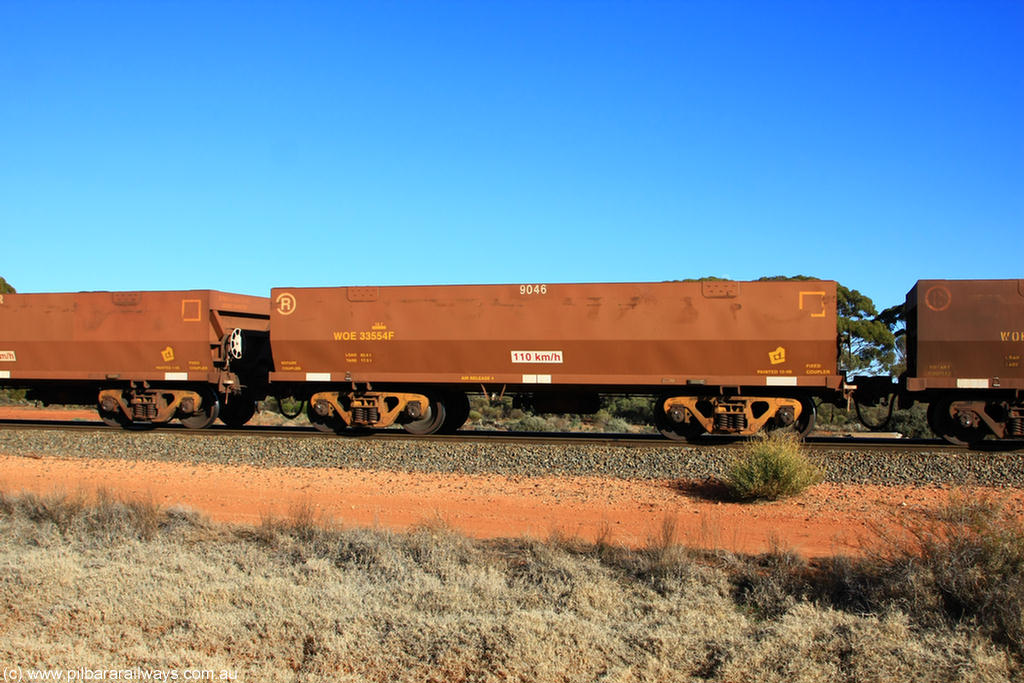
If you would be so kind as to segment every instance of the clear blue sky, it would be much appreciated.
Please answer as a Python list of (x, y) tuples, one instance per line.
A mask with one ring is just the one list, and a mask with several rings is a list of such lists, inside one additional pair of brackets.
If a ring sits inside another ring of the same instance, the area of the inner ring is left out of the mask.
[(898, 303), (917, 278), (1024, 277), (1024, 1), (847, 2), (61, 2), (0, 0), (0, 273), (21, 291), (212, 288), (266, 295), (272, 286), (666, 280), (712, 275), (743, 279), (797, 273), (836, 279), (873, 297), (880, 307)]

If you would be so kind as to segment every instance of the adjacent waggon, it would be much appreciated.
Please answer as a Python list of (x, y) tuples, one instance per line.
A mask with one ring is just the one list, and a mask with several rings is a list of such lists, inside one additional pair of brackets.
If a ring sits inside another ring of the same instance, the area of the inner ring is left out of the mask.
[(1024, 354), (1024, 280), (921, 280), (908, 294), (905, 307), (908, 348), (914, 351), (908, 355), (908, 370), (902, 379), (903, 401), (918, 400), (929, 404), (928, 420), (932, 430), (954, 443), (973, 443), (990, 434), (998, 438), (1024, 438), (1024, 369), (1021, 361)]
[(650, 395), (658, 429), (671, 439), (691, 439), (704, 434), (750, 435), (766, 429), (789, 429), (804, 435), (813, 428), (816, 402), (875, 402), (887, 395), (891, 406), (927, 402), (931, 429), (953, 443), (1024, 437), (1024, 280), (922, 280), (909, 292), (906, 305), (908, 370), (901, 378), (861, 378), (850, 384), (838, 369), (837, 286), (833, 281), (804, 280), (744, 282), (707, 281), (626, 284), (542, 284), (381, 287), (275, 288), (269, 299), (212, 291), (7, 294), (0, 297), (0, 386), (28, 388), (32, 397), (48, 403), (95, 403), (105, 422), (126, 427), (147, 427), (177, 419), (190, 428), (206, 427), (218, 418), (234, 427), (250, 420), (257, 400), (269, 394), (306, 401), (310, 421), (319, 429), (332, 432), (399, 425), (416, 435), (455, 431), (467, 420), (470, 394), (507, 395), (538, 412), (594, 412), (605, 394)]
[(242, 425), (254, 415), (256, 400), (266, 395), (266, 377), (269, 370), (269, 299), (207, 290), (184, 291), (5, 294), (0, 297), (0, 384), (29, 389), (29, 397), (50, 404), (96, 404), (101, 418), (109, 424), (130, 427), (149, 427), (177, 419), (188, 428), (203, 428), (219, 418), (228, 425)]

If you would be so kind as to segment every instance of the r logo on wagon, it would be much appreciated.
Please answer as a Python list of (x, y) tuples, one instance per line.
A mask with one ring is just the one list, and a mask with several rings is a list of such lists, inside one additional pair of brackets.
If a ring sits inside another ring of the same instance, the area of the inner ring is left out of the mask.
[(296, 305), (296, 300), (294, 295), (288, 292), (285, 292), (278, 295), (276, 299), (276, 304), (277, 312), (282, 315), (290, 315), (295, 311)]

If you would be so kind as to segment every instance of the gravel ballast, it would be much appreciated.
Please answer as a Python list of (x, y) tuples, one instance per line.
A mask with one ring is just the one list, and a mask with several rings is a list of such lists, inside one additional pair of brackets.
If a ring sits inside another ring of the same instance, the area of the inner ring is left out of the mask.
[[(386, 439), (379, 437), (325, 437), (307, 432), (288, 435), (163, 432), (126, 432), (111, 430), (0, 429), (0, 453), (11, 455), (175, 461), (268, 467), (345, 467), (396, 471), (521, 476), (604, 476), (633, 479), (703, 479), (720, 476), (727, 461), (736, 454), (735, 448), (721, 445), (682, 445), (670, 443), (646, 445), (559, 443), (472, 441)], [(817, 447), (809, 452), (821, 465), (829, 482), (894, 485), (973, 485), (1024, 488), (1024, 454), (1017, 452), (983, 452), (937, 448), (933, 450), (851, 444)]]

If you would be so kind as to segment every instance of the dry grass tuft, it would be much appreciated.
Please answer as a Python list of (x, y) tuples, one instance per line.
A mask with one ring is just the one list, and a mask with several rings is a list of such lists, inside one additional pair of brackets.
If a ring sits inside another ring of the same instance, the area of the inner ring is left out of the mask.
[(904, 520), (901, 533), (888, 534), (873, 563), (883, 587), (882, 597), (925, 622), (941, 614), (951, 623), (968, 624), (1024, 655), (1024, 524), (1000, 501), (988, 498), (972, 499), (960, 493), (936, 513), (914, 515)]
[(804, 452), (802, 444), (796, 436), (783, 432), (774, 432), (767, 435), (758, 434), (742, 447), (741, 452), (727, 466), (725, 482), (732, 496), (739, 500), (774, 500), (799, 494), (807, 488), (822, 481), (823, 474), (819, 467), (812, 463)]
[(30, 492), (23, 493), (18, 500), (18, 508), (30, 520), (39, 523), (46, 523), (53, 524), (60, 532), (66, 532), (80, 518), (85, 507), (85, 498), (80, 495), (70, 495), (63, 491), (56, 491), (48, 495), (41, 495)]

